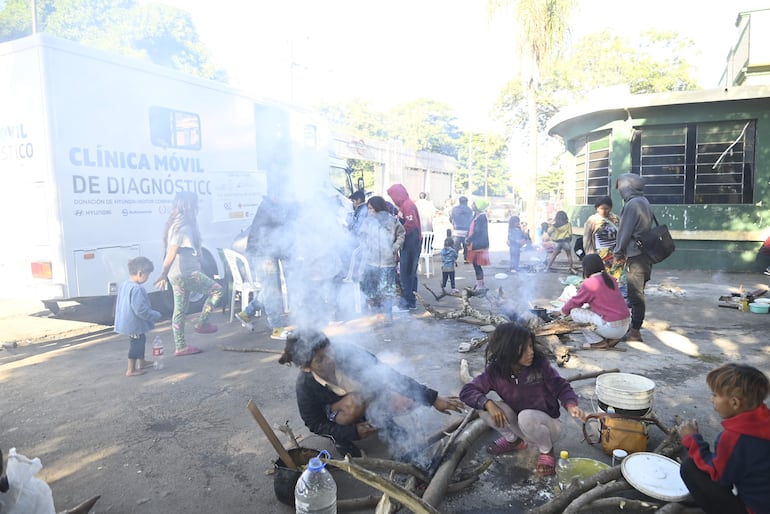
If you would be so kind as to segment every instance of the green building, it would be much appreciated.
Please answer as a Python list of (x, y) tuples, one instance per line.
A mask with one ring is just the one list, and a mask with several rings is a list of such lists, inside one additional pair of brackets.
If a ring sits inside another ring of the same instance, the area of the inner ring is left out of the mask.
[(615, 177), (628, 172), (637, 173), (646, 179), (645, 192), (660, 223), (668, 225), (677, 244), (675, 255), (655, 267), (675, 269), (695, 269), (737, 271), (762, 271), (770, 262), (756, 252), (770, 232), (770, 86), (767, 79), (770, 68), (767, 45), (748, 44), (759, 38), (766, 39), (770, 22), (770, 10), (739, 14), (736, 25), (740, 28), (739, 42), (728, 57), (728, 65), (721, 82), (730, 86), (712, 90), (639, 95), (603, 93), (599, 100), (559, 113), (549, 125), (549, 134), (561, 137), (575, 163), (568, 175), (565, 198), (573, 225), (577, 231), (593, 212), (595, 200), (606, 195), (612, 196), (616, 214), (621, 212), (622, 200), (615, 187)]

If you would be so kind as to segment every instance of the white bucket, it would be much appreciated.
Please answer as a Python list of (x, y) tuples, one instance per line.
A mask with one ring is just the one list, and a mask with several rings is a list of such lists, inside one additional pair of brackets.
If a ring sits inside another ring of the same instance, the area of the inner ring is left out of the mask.
[(599, 401), (614, 408), (632, 411), (646, 411), (651, 409), (653, 403), (655, 384), (652, 380), (642, 376), (625, 373), (606, 373), (597, 377), (596, 384), (596, 393)]

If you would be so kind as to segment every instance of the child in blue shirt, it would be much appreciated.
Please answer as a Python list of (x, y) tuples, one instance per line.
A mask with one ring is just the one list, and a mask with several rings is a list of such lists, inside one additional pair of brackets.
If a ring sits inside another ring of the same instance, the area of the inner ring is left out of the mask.
[(443, 291), (447, 283), (448, 278), (449, 279), (452, 293), (459, 293), (455, 286), (455, 275), (456, 261), (458, 257), (458, 253), (454, 246), (454, 241), (452, 237), (448, 237), (445, 239), (444, 246), (440, 253), (442, 261), (442, 282), (441, 286)]
[(153, 264), (148, 258), (140, 256), (128, 261), (129, 279), (121, 285), (117, 295), (114, 332), (129, 336), (128, 366), (126, 376), (131, 377), (143, 374), (142, 369), (152, 366), (153, 362), (146, 360), (145, 355), (146, 332), (154, 328), (154, 323), (161, 318), (161, 313), (152, 309), (147, 292), (142, 286), (148, 279), (154, 268)]

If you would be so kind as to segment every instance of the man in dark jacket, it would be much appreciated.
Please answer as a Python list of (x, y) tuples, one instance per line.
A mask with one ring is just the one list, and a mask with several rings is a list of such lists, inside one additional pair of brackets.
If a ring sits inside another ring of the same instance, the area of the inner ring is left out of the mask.
[(396, 431), (403, 434), (405, 429), (395, 426), (392, 420), (393, 416), (413, 408), (417, 405), (432, 406), (440, 412), (461, 411), (464, 405), (457, 398), (443, 398), (434, 390), (396, 371), (378, 360), (376, 356), (356, 345), (332, 343), (323, 333), (313, 330), (290, 333), (284, 351), (279, 360), (283, 364), (292, 363), (302, 369), (296, 383), (297, 401), (301, 417), (309, 429), (316, 434), (331, 436), (340, 452), (354, 454), (358, 453), (352, 442), (367, 437), (377, 431), (383, 440), (390, 440)]
[(651, 276), (652, 264), (648, 257), (639, 249), (636, 243), (640, 234), (651, 229), (653, 221), (653, 213), (649, 202), (644, 195), (644, 179), (637, 174), (628, 173), (618, 176), (616, 183), (616, 187), (624, 201), (624, 206), (621, 213), (614, 254), (614, 265), (622, 265), (625, 260), (624, 270), (626, 274), (628, 294), (627, 302), (631, 311), (631, 325), (623, 340), (629, 341), (642, 341), (640, 330), (645, 317), (646, 307), (644, 289)]
[(399, 209), (398, 216), (405, 229), (405, 238), (400, 255), (400, 268), (401, 300), (396, 311), (416, 309), (416, 299), (414, 293), (417, 289), (418, 285), (417, 271), (421, 249), (421, 222), (416, 205), (410, 198), (406, 188), (401, 184), (394, 184), (386, 191)]
[(459, 204), (453, 208), (450, 213), (450, 221), (453, 227), (452, 236), (454, 240), (454, 247), (458, 254), (461, 245), (463, 249), (464, 262), (468, 264), (467, 253), (467, 242), (466, 240), (473, 216), (473, 211), (468, 205), (468, 199), (464, 196), (459, 196)]

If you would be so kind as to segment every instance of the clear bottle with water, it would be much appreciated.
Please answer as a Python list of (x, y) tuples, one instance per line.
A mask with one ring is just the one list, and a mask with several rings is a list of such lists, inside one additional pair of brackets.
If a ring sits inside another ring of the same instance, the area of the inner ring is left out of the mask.
[(572, 479), (572, 472), (569, 460), (569, 454), (567, 450), (562, 450), (559, 455), (556, 469), (556, 473), (560, 488), (563, 493), (569, 485)]
[(152, 347), (153, 365), (154, 369), (159, 370), (164, 369), (164, 349), (163, 342), (159, 335), (154, 337)]
[(306, 469), (297, 481), (295, 488), (295, 514), (337, 514), (337, 509), (336, 503), (337, 487), (332, 475), (325, 468), (325, 463), (321, 460), (320, 456), (331, 457), (325, 449), (317, 457), (311, 458)]

